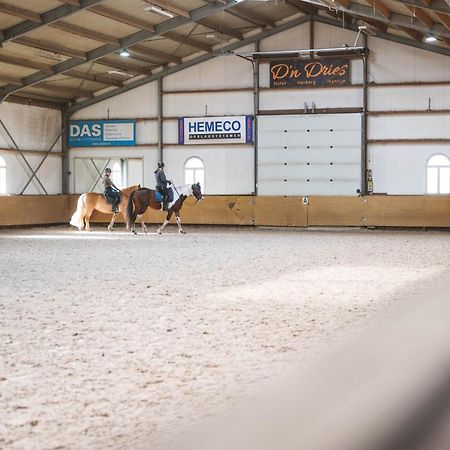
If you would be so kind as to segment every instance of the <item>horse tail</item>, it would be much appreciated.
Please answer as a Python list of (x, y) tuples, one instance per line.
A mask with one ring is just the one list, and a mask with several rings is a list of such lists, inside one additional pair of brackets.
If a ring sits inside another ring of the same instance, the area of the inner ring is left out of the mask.
[(130, 195), (128, 202), (127, 209), (127, 226), (128, 228), (133, 224), (131, 223), (135, 221), (133, 219), (134, 211), (134, 197), (135, 191), (133, 191)]
[(78, 228), (81, 232), (84, 226), (83, 215), (83, 211), (85, 203), (85, 198), (86, 194), (82, 194), (78, 199), (77, 203), (77, 207), (69, 223), (74, 226)]

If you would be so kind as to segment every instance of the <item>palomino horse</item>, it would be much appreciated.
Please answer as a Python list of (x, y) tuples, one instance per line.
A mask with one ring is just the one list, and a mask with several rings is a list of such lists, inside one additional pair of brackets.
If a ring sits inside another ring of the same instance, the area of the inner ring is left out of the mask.
[[(155, 195), (155, 190), (146, 188), (142, 188), (133, 192), (130, 196), (128, 203), (128, 228), (130, 228), (132, 232), (136, 234), (135, 225), (137, 215), (144, 214), (148, 207), (157, 210), (161, 209), (161, 202), (157, 201)], [(188, 184), (177, 187), (173, 187), (174, 197), (173, 201), (170, 203), (166, 218), (163, 224), (158, 229), (156, 233), (161, 234), (163, 230), (169, 222), (173, 213), (175, 213), (179, 233), (185, 234), (182, 228), (179, 213), (187, 197), (193, 195), (198, 201), (203, 199), (200, 184), (198, 183), (192, 185)], [(145, 224), (141, 219), (141, 227), (145, 233), (147, 230)]]
[[(112, 213), (112, 209), (111, 205), (107, 203), (103, 194), (90, 192), (81, 195), (78, 200), (77, 204), (77, 208), (70, 221), (70, 224), (76, 227), (81, 231), (85, 227), (86, 231), (91, 231), (90, 224), (90, 218), (94, 210), (97, 210), (103, 213)], [(131, 194), (135, 191), (140, 188), (140, 184), (123, 189), (121, 192), (121, 200), (118, 206), (119, 211), (128, 222), (126, 205)], [(112, 231), (117, 212), (113, 214), (111, 221), (108, 227), (108, 231)]]

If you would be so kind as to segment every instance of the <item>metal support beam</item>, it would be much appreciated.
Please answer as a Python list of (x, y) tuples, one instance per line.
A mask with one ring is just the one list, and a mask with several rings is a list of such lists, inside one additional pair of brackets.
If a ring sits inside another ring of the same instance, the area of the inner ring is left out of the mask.
[(208, 54), (201, 55), (188, 61), (178, 65), (170, 67), (166, 69), (143, 78), (127, 83), (121, 88), (115, 89), (95, 97), (95, 98), (80, 102), (70, 107), (72, 113), (83, 108), (123, 93), (135, 88), (157, 80), (158, 79), (212, 59), (217, 56), (222, 56), (226, 53), (256, 42), (265, 38), (276, 34), (310, 21), (311, 16), (307, 16), (299, 17), (291, 21), (282, 24), (274, 28), (263, 31), (240, 41), (229, 44), (220, 49)]
[(367, 173), (368, 163), (367, 140), (368, 114), (368, 61), (369, 51), (367, 43), (367, 35), (363, 33), (363, 44), (365, 51), (362, 56), (363, 70), (363, 101), (361, 118), (362, 122), (361, 131), (361, 195), (367, 195)]
[[(24, 155), (24, 154), (19, 148), (17, 144), (7, 128), (3, 121), (0, 118), (0, 123), (3, 128), (7, 134), (9, 138), (13, 144), (15, 148), (20, 155), (31, 172), (32, 173), (33, 173), (33, 169)], [(46, 194), (48, 194), (45, 188), (37, 176), (36, 179), (39, 184), (45, 193)], [(0, 104), (2, 103), (0, 100)]]
[[(32, 175), (31, 176), (21, 191), (19, 195), (22, 195), (26, 189), (33, 179), (35, 176), (37, 180), (38, 179), (37, 175), (36, 175), (38, 171), (47, 158), (50, 153), (53, 149), (60, 137), (63, 135), (65, 127), (58, 133), (58, 134), (56, 138), (52, 143), (49, 149), (38, 165), (35, 170), (32, 171)], [(48, 194), (47, 191), (46, 194)]]
[(163, 104), (163, 77), (158, 78), (158, 112), (157, 110), (158, 116), (158, 160), (163, 162)]
[(97, 177), (91, 187), (90, 191), (94, 191), (95, 188), (97, 184), (102, 177), (102, 175), (109, 164), (111, 160), (111, 158), (109, 158), (103, 167), (104, 168), (100, 171), (95, 163), (91, 157), (90, 160), (94, 167), (97, 173)]
[(68, 109), (66, 106), (62, 111), (62, 121), (61, 125), (62, 131), (62, 143), (61, 147), (63, 155), (62, 158), (62, 194), (69, 194), (69, 177), (70, 173), (69, 168), (69, 160), (68, 137), (68, 126), (69, 116)]
[[(253, 85), (254, 107), (253, 106), (254, 114), (254, 195), (257, 196), (258, 194), (258, 120), (260, 104), (259, 100), (260, 86), (260, 75), (259, 71), (260, 67), (260, 62), (257, 60), (252, 60), (253, 70)], [(260, 51), (260, 41), (257, 41), (255, 47), (255, 51), (258, 52)]]
[(46, 12), (40, 15), (40, 21), (33, 21), (27, 20), (11, 27), (3, 31), (3, 36), (0, 40), (0, 44), (4, 45), (7, 42), (13, 40), (19, 36), (33, 31), (67, 17), (78, 12), (100, 3), (105, 0), (80, 0), (79, 6), (69, 5), (62, 5)]

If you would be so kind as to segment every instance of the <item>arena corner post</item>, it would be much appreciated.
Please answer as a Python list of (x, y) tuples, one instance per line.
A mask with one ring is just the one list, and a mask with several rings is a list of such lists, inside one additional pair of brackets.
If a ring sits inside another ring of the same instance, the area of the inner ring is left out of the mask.
[(68, 105), (64, 105), (62, 109), (62, 119), (61, 123), (62, 135), (61, 150), (63, 154), (62, 157), (62, 187), (61, 194), (69, 194), (69, 178), (70, 174), (69, 167), (69, 158), (68, 149), (69, 151), (68, 142), (68, 124), (70, 116), (69, 109)]
[(368, 61), (369, 51), (367, 43), (367, 35), (362, 32), (363, 42), (363, 47), (364, 49), (362, 54), (363, 72), (363, 91), (361, 125), (361, 195), (365, 196), (368, 193), (367, 182), (368, 154), (367, 143), (368, 113)]

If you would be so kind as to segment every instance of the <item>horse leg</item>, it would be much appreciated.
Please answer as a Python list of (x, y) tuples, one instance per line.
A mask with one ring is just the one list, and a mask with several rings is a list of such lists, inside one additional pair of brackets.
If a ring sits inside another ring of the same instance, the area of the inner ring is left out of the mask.
[(179, 233), (182, 234), (186, 234), (186, 232), (182, 229), (181, 220), (179, 214), (179, 212), (176, 212), (176, 220), (178, 228)]
[(113, 213), (113, 215), (109, 225), (108, 226), (108, 231), (112, 231), (113, 230), (113, 226), (115, 221), (116, 213)]
[(169, 211), (163, 224), (157, 229), (157, 233), (160, 234), (161, 234), (164, 228), (169, 224), (172, 213), (172, 211)]
[(141, 227), (143, 232), (147, 234), (147, 229), (146, 225), (143, 220), (143, 217), (141, 217)]
[(85, 219), (86, 226), (85, 227), (86, 231), (92, 231), (91, 227), (90, 226), (90, 215), (92, 214), (86, 214)]

